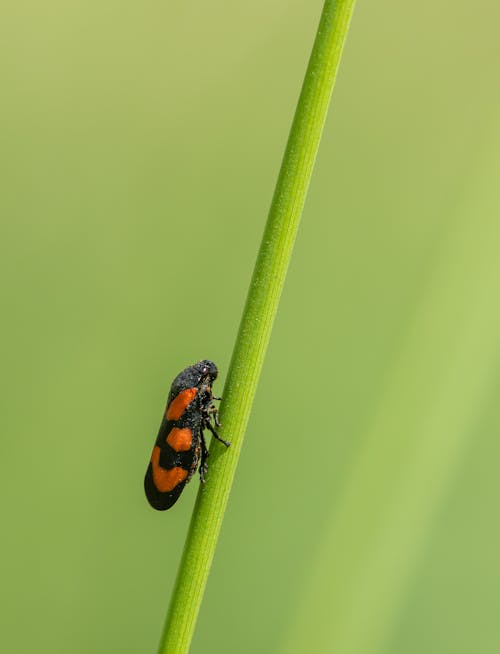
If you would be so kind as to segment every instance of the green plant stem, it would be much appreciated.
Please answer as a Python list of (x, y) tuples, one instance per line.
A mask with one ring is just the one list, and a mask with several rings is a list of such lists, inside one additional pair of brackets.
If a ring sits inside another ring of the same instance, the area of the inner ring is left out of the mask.
[(221, 412), (224, 437), (230, 438), (232, 445), (227, 451), (219, 442), (212, 442), (208, 481), (198, 494), (158, 654), (185, 654), (189, 649), (242, 445), (244, 435), (293, 247), (340, 60), (355, 0), (326, 0), (322, 14), (283, 160), (242, 318), (224, 391)]

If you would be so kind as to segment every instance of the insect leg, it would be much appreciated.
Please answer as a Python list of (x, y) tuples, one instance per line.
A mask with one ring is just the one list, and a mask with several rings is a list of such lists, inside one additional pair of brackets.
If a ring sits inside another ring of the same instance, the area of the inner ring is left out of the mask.
[[(210, 404), (207, 411), (207, 415), (213, 414), (213, 417), (216, 428), (221, 426), (221, 424), (218, 417), (219, 413), (218, 409), (212, 404)], [(218, 398), (212, 398), (215, 399), (220, 399)]]
[(200, 466), (199, 469), (200, 481), (205, 484), (205, 476), (207, 472), (208, 468), (207, 460), (209, 455), (208, 449), (205, 441), (203, 431), (203, 427), (200, 428), (201, 452)]
[(204, 422), (204, 426), (209, 429), (215, 438), (221, 442), (227, 447), (229, 447), (231, 443), (221, 438), (217, 433), (214, 428), (209, 421), (210, 420), (205, 420)]

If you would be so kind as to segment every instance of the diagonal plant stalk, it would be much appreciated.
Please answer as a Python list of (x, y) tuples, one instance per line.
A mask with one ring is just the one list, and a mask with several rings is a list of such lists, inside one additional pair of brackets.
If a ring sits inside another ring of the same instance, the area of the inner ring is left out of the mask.
[(158, 654), (185, 654), (189, 649), (243, 441), (244, 435), (300, 220), (341, 56), (354, 6), (354, 0), (326, 0), (324, 6), (285, 152), (241, 322), (223, 395), (221, 419), (226, 437), (231, 437), (232, 445), (227, 451), (218, 443), (212, 443), (208, 481), (198, 494)]

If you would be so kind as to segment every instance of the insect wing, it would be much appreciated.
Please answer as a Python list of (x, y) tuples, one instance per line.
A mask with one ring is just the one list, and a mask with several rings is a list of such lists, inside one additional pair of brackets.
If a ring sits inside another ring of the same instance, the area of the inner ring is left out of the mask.
[(164, 420), (162, 424), (153, 450), (144, 481), (145, 492), (148, 500), (152, 507), (158, 510), (165, 510), (169, 508), (176, 502), (189, 478), (192, 465), (192, 431), (188, 428), (177, 428), (172, 421)]

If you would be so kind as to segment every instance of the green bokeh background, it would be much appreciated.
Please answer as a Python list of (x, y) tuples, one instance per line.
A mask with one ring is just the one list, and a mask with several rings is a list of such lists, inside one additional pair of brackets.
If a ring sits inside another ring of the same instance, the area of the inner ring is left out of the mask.
[[(305, 210), (192, 648), (193, 654), (335, 652), (341, 654), (495, 654), (500, 651), (499, 602), (500, 348), (500, 183), (499, 8), (494, 3), (442, 0), (436, 3), (358, 2)], [(0, 650), (7, 653), (155, 653), (198, 484), (189, 484), (176, 508), (164, 515), (150, 510), (143, 496), (142, 480), (171, 379), (183, 366), (209, 356), (221, 367), (221, 391), (277, 172), (321, 9), (321, 1), (175, 3), (146, 1), (75, 2), (20, 0), (0, 9), (2, 99), (0, 109), (2, 324), (1, 494), (2, 500)]]

